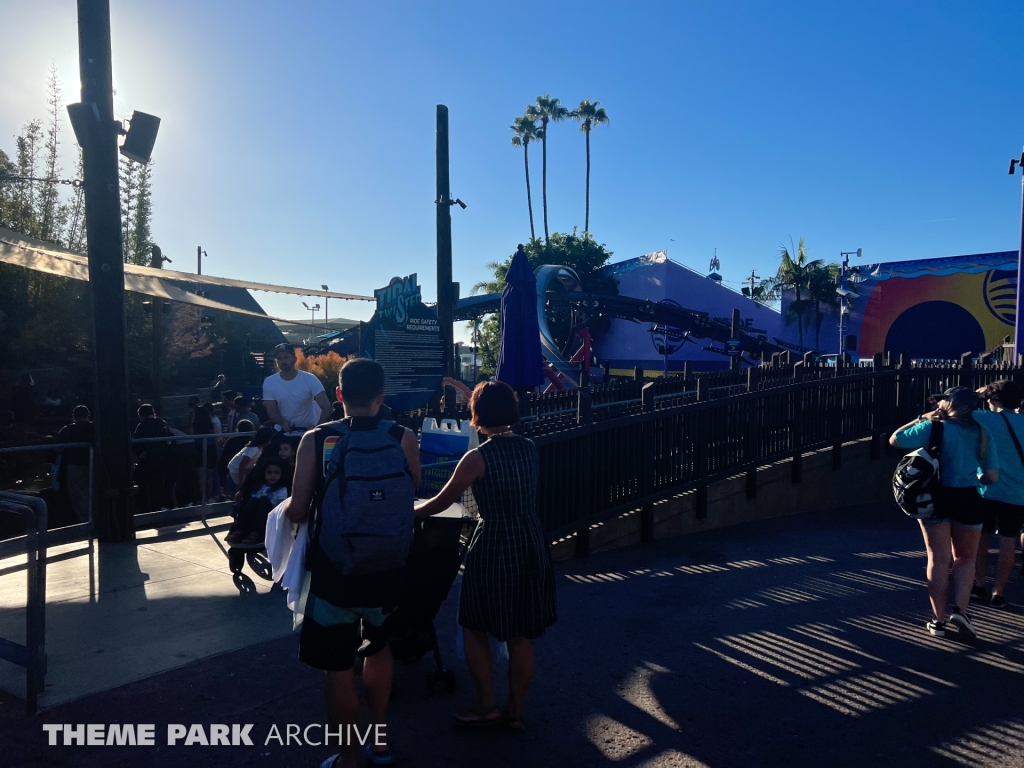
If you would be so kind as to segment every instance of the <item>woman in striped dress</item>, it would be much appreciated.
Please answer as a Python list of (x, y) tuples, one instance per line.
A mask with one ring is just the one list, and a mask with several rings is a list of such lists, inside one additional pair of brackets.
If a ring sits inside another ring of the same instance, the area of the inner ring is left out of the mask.
[[(440, 494), (416, 507), (418, 516), (428, 516), (445, 510), (471, 486), (482, 518), (466, 554), (459, 617), (463, 629), (467, 661), (477, 694), (476, 704), (456, 714), (456, 723), (465, 726), (487, 726), (503, 722), (514, 731), (523, 732), (522, 715), (523, 702), (532, 678), (534, 657), (531, 642), (556, 621), (554, 574), (543, 529), (536, 513), (538, 458), (534, 442), (513, 433), (510, 428), (519, 420), (515, 392), (506, 384), (491, 381), (479, 384), (471, 397), (472, 422), (489, 440), (464, 456)], [(493, 688), (493, 665), (488, 634), (509, 645), (509, 699), (503, 710), (497, 708)]]

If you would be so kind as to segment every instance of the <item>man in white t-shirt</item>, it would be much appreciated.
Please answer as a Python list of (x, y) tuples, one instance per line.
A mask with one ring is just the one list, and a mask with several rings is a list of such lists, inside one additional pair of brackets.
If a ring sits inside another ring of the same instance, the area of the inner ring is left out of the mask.
[(288, 344), (281, 344), (274, 348), (275, 360), (280, 371), (265, 379), (263, 387), (263, 400), (270, 422), (279, 425), (285, 435), (300, 435), (319, 424), (329, 420), (331, 408), (323, 385), (315, 375), (295, 368), (296, 358), (293, 347)]

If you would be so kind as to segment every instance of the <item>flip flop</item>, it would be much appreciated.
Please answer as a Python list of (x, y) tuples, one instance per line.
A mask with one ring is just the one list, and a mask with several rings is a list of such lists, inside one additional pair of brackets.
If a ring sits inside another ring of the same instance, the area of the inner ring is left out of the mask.
[[(501, 723), (503, 719), (497, 707), (486, 714), (481, 714), (476, 708), (470, 707), (455, 714), (454, 719), (457, 727), (473, 728), (490, 727)], [(493, 717), (490, 715), (494, 713)]]
[(515, 735), (522, 735), (526, 733), (526, 730), (522, 719), (514, 718), (504, 720), (505, 725), (510, 732)]

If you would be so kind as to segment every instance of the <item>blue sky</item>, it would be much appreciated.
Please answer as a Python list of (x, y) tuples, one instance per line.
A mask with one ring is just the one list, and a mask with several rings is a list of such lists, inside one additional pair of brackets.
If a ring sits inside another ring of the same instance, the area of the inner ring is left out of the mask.
[[(453, 210), (454, 270), (464, 292), (529, 234), (522, 153), (511, 145), (510, 122), (539, 94), (550, 93), (572, 107), (584, 98), (601, 101), (612, 120), (592, 137), (591, 231), (621, 259), (668, 247), (672, 259), (704, 271), (716, 247), (725, 278), (738, 282), (754, 268), (764, 277), (775, 269), (779, 244), (805, 236), (811, 256), (836, 261), (840, 251), (862, 247), (870, 262), (1016, 249), (1019, 231), (1020, 180), (1007, 176), (1008, 161), (1024, 144), (1023, 5), (1009, 2), (566, 2), (474, 3), (228, 2), (181, 0), (171, 3), (111, 1), (117, 116), (139, 109), (163, 118), (155, 153), (154, 237), (177, 268), (194, 270), (196, 244), (207, 250), (206, 273), (368, 294), (394, 276), (418, 271), (426, 300), (434, 298), (434, 115), (437, 102), (451, 109), (451, 188), (470, 208)], [(44, 116), (46, 69), (56, 62), (68, 102), (77, 100), (77, 13), (73, 0), (42, 0), (5, 9), (5, 57), (0, 69), (0, 150), (13, 151), (13, 136), (27, 119)], [(554, 126), (549, 140), (549, 215), (552, 231), (584, 226), (584, 138), (573, 122)], [(258, 293), (256, 297), (272, 315), (302, 316), (300, 298)], [(541, 229), (540, 146), (530, 147), (536, 226)], [(371, 306), (331, 304), (332, 316), (368, 317)], [(65, 170), (72, 168), (68, 125)]]

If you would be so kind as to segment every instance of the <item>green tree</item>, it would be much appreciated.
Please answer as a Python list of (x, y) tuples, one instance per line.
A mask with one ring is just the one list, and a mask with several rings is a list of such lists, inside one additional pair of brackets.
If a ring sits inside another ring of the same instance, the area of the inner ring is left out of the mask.
[(121, 201), (121, 214), (123, 258), (126, 263), (132, 262), (131, 253), (129, 245), (134, 240), (135, 208), (137, 203), (139, 190), (139, 163), (119, 155), (119, 189)]
[[(0, 226), (13, 228), (14, 214), (14, 199), (15, 187), (13, 182), (0, 181)], [(0, 179), (6, 176), (16, 176), (16, 166), (4, 151), (0, 149)]]
[(152, 162), (139, 166), (138, 173), (137, 190), (134, 208), (132, 216), (131, 239), (125, 243), (126, 260), (134, 264), (148, 266), (151, 262), (152, 237), (151, 226), (152, 217), (151, 186)]
[(542, 189), (543, 211), (545, 240), (549, 240), (548, 217), (548, 210), (546, 190), (546, 150), (549, 133), (549, 123), (565, 120), (569, 115), (569, 110), (561, 104), (559, 99), (551, 97), (549, 93), (542, 96), (538, 96), (535, 103), (527, 107), (526, 117), (532, 120), (541, 122), (542, 128)]
[(836, 292), (837, 282), (841, 268), (838, 263), (827, 263), (811, 270), (808, 280), (808, 290), (807, 297), (812, 304), (815, 327), (815, 350), (821, 350), (820, 337), (821, 329), (826, 310), (839, 311), (840, 307), (839, 297)]
[(569, 116), (581, 123), (580, 130), (585, 133), (586, 143), (586, 208), (584, 232), (589, 232), (589, 197), (591, 168), (590, 135), (592, 129), (608, 123), (609, 119), (605, 109), (601, 107), (599, 101), (582, 100), (578, 108), (572, 111)]
[(60, 175), (59, 153), (62, 103), (60, 83), (55, 65), (51, 65), (48, 81), (48, 112), (49, 124), (45, 138), (45, 156), (43, 164), (44, 177), (51, 183), (43, 183), (39, 193), (37, 217), (39, 224), (39, 237), (44, 240), (61, 244), (68, 215), (68, 207), (61, 204), (56, 182)]
[[(80, 185), (74, 188), (72, 200), (69, 204), (67, 244), (70, 250), (80, 253), (85, 253), (87, 249), (86, 222), (84, 199), (84, 188)], [(78, 155), (75, 178), (81, 180), (84, 175), (82, 154), (81, 147), (76, 144)]]
[[(16, 231), (35, 237), (40, 237), (41, 233), (37, 213), (37, 182), (26, 180), (11, 183), (13, 190), (13, 207), (11, 225)], [(40, 120), (30, 120), (25, 125), (20, 135), (16, 137), (16, 160), (15, 175), (26, 179), (38, 177), (39, 154), (42, 142), (42, 129)]]
[(531, 141), (543, 138), (544, 133), (529, 116), (516, 117), (510, 129), (515, 133), (512, 139), (513, 146), (522, 146), (524, 150), (525, 173), (529, 215), (531, 234), (531, 238), (535, 237), (529, 170), (528, 147)]
[(781, 245), (779, 251), (780, 265), (775, 276), (766, 281), (766, 295), (774, 299), (781, 299), (782, 293), (787, 290), (794, 291), (795, 299), (788, 307), (783, 321), (788, 325), (797, 322), (799, 345), (803, 347), (803, 332), (807, 322), (807, 318), (814, 306), (814, 302), (810, 297), (812, 275), (823, 267), (823, 260), (808, 260), (805, 241), (801, 236), (795, 250)]
[[(580, 279), (583, 289), (588, 292), (609, 295), (618, 295), (618, 281), (603, 270), (613, 255), (604, 244), (600, 244), (588, 233), (578, 234), (575, 230), (571, 233), (553, 233), (547, 242), (532, 237), (523, 247), (533, 269), (546, 264), (566, 266), (574, 270)], [(563, 307), (549, 309), (547, 316), (550, 330), (556, 341), (563, 347), (570, 341), (574, 332), (573, 310)], [(506, 260), (487, 264), (494, 278), (475, 284), (474, 292), (500, 293), (505, 288), (505, 276), (511, 264), (512, 254)], [(479, 344), (486, 368), (489, 359), (487, 350), (496, 350), (500, 344), (500, 327), (495, 314), (482, 323), (479, 333)], [(598, 315), (583, 318), (594, 337), (598, 337), (611, 327), (608, 318)]]

